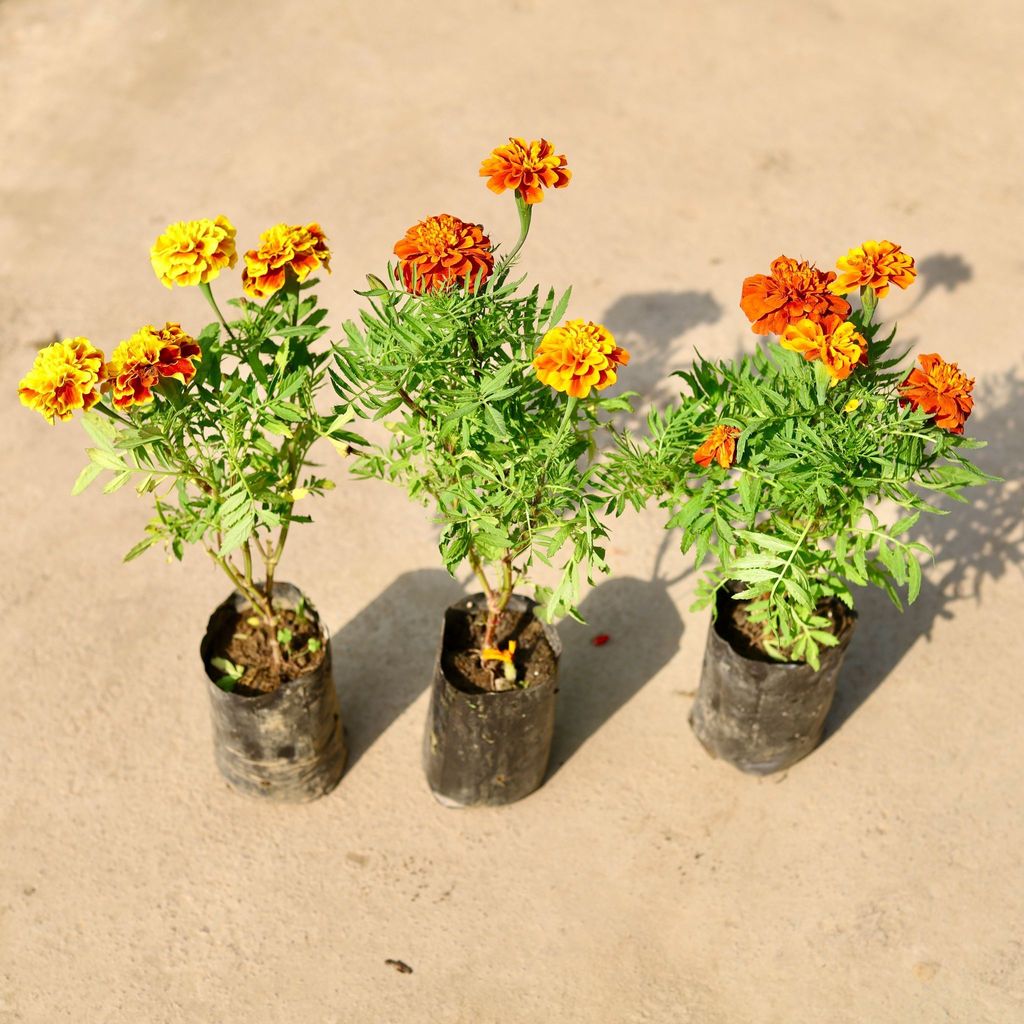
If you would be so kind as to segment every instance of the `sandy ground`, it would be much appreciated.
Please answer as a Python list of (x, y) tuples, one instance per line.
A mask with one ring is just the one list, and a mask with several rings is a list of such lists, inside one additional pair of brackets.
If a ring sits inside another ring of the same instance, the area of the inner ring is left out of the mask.
[[(1024, 1019), (1022, 513), (1024, 366), (1015, 311), (1021, 278), (1023, 8), (1013, 0), (917, 4), (603, 0), (413, 3), (0, 0), (0, 254), (4, 576), (1, 623), (8, 666), (0, 682), (0, 1022), (112, 1024), (601, 1022), (659, 1024), (1010, 1024)], [(338, 323), (357, 308), (353, 292), (411, 222), (442, 210), (485, 223), (497, 239), (515, 236), (513, 202), (490, 195), (475, 174), (481, 157), (511, 133), (547, 136), (569, 155), (575, 181), (541, 207), (524, 265), (535, 280), (575, 286), (573, 314), (604, 319), (636, 355), (626, 381), (653, 401), (672, 393), (665, 375), (693, 354), (730, 355), (754, 340), (737, 306), (740, 282), (782, 251), (824, 263), (866, 237), (893, 237), (919, 258), (922, 282), (884, 307), (920, 349), (956, 358), (978, 378), (974, 432), (991, 440), (980, 461), (1015, 482), (929, 525), (925, 535), (943, 546), (918, 605), (902, 618), (869, 594), (824, 746), (786, 775), (757, 781), (705, 757), (685, 723), (704, 643), (707, 617), (686, 612), (694, 583), (654, 512), (618, 523), (611, 553), (617, 575), (585, 596), (586, 627), (568, 623), (555, 767), (545, 788), (520, 805), (497, 811), (445, 812), (428, 795), (417, 760), (440, 609), (462, 589), (441, 571), (428, 519), (398, 491), (345, 478), (290, 547), (284, 575), (304, 586), (335, 629), (336, 670), (354, 757), (336, 793), (314, 806), (272, 808), (234, 796), (214, 771), (196, 651), (206, 616), (227, 589), (204, 560), (119, 562), (147, 516), (132, 494), (69, 496), (85, 442), (77, 424), (52, 429), (17, 405), (13, 389), (41, 342), (82, 333), (108, 349), (142, 323), (172, 318), (197, 329), (207, 321), (199, 293), (162, 290), (148, 266), (147, 247), (168, 221), (226, 213), (246, 246), (272, 222), (320, 219), (337, 254), (322, 292)]]

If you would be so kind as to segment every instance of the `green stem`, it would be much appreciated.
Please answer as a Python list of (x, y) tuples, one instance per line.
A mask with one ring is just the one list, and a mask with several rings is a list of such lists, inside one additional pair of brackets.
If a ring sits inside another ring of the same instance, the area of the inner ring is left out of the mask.
[(229, 338), (234, 342), (237, 340), (230, 326), (221, 311), (213, 295), (211, 287), (209, 283), (201, 283), (199, 287), (209, 303), (218, 319), (225, 329)]
[(860, 294), (865, 323), (864, 326), (869, 327), (873, 321), (875, 311), (877, 307), (877, 296), (873, 289), (867, 285), (863, 285), (860, 290)]
[(520, 224), (520, 233), (519, 238), (515, 246), (504, 258), (503, 263), (508, 266), (523, 247), (529, 233), (532, 216), (532, 205), (528, 204), (517, 189), (515, 197)]
[(240, 573), (235, 569), (227, 559), (220, 556), (209, 546), (204, 545), (205, 549), (210, 557), (223, 570), (237, 590), (247, 598), (253, 606), (267, 615), (269, 610), (265, 607), (263, 597), (255, 586), (248, 585)]

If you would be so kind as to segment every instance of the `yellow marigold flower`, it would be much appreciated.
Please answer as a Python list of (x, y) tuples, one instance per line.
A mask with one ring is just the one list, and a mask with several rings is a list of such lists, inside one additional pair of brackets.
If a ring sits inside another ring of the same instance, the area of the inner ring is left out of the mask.
[(541, 382), (576, 398), (587, 398), (592, 387), (599, 391), (616, 382), (618, 365), (627, 365), (630, 359), (629, 351), (616, 346), (612, 333), (602, 325), (576, 318), (549, 330), (541, 341), (532, 364)]
[(566, 165), (566, 156), (555, 154), (553, 145), (544, 139), (527, 142), (523, 138), (511, 137), (508, 143), (493, 150), (491, 155), (482, 162), (479, 175), (488, 178), (487, 187), (498, 195), (508, 189), (516, 190), (528, 205), (543, 201), (543, 188), (565, 188), (573, 175)]
[(851, 413), (857, 410), (860, 406), (862, 404), (860, 399), (853, 398), (847, 401), (843, 407), (843, 411), (846, 413)]
[(709, 468), (713, 460), (717, 461), (721, 467), (727, 469), (731, 467), (735, 459), (736, 441), (741, 432), (738, 428), (719, 424), (715, 426), (705, 440), (694, 453), (694, 462), (705, 468)]
[(76, 409), (89, 410), (101, 397), (97, 386), (105, 380), (104, 355), (82, 336), (53, 343), (42, 349), (37, 355), (31, 369), (19, 383), (19, 398), (22, 404), (37, 411), (52, 425), (56, 419), (63, 421), (70, 419)]
[(914, 258), (903, 252), (900, 245), (884, 240), (880, 242), (869, 239), (859, 247), (848, 250), (848, 255), (837, 260), (838, 278), (830, 287), (833, 292), (843, 294), (862, 286), (870, 287), (878, 298), (886, 296), (891, 282), (905, 290), (916, 278)]
[(233, 268), (237, 261), (235, 242), (236, 229), (223, 215), (213, 220), (205, 219), (172, 223), (151, 248), (151, 263), (158, 278), (167, 287), (205, 284), (217, 277), (223, 268)]
[(484, 284), (492, 273), (494, 260), (490, 240), (484, 233), (481, 225), (468, 223), (453, 215), (442, 214), (425, 219), (410, 227), (403, 238), (396, 243), (393, 250), (400, 262), (400, 270), (406, 289), (421, 294), (448, 287), (454, 282), (462, 282), (471, 293)]
[(257, 300), (267, 299), (284, 285), (289, 269), (300, 283), (321, 265), (329, 272), (331, 253), (327, 246), (327, 239), (319, 224), (314, 222), (304, 226), (279, 224), (260, 234), (260, 248), (246, 251), (242, 281), (244, 293)]
[(820, 360), (832, 378), (833, 384), (850, 376), (856, 366), (867, 362), (867, 344), (863, 336), (856, 331), (853, 324), (847, 321), (840, 322), (834, 317), (824, 326), (807, 318), (787, 327), (780, 340), (781, 345), (788, 350), (800, 352), (807, 361)]
[(134, 405), (144, 405), (154, 401), (153, 389), (163, 378), (172, 377), (186, 385), (193, 377), (196, 370), (193, 361), (201, 359), (201, 349), (193, 338), (183, 332), (179, 324), (167, 322), (161, 330), (149, 324), (118, 345), (106, 367), (108, 386), (113, 391), (113, 403), (116, 408), (124, 409)]

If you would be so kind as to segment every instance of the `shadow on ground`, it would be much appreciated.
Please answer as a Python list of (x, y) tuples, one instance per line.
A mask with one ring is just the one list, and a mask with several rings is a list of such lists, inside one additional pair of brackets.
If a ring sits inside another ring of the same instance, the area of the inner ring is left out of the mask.
[(430, 684), (444, 609), (463, 594), (463, 588), (441, 568), (404, 572), (332, 637), (333, 669), (348, 739), (350, 770), (373, 744)]
[(992, 583), (1013, 572), (1024, 573), (1024, 379), (1019, 366), (1004, 375), (981, 382), (975, 389), (975, 411), (968, 423), (969, 435), (988, 441), (988, 446), (973, 453), (976, 465), (1006, 481), (968, 489), (969, 504), (943, 499), (937, 504), (947, 515), (923, 515), (916, 528), (915, 536), (935, 551), (935, 568), (926, 579), (917, 601), (900, 615), (881, 591), (862, 589), (855, 596), (860, 617), (857, 637), (850, 647), (839, 683), (837, 698), (826, 723), (826, 737), (837, 731), (888, 677), (919, 637), (930, 638), (935, 622), (953, 618), (953, 606), (964, 599), (982, 603)]
[[(592, 590), (579, 607), (586, 624), (568, 620), (558, 625), (564, 648), (560, 677), (556, 729), (548, 777), (554, 776), (575, 752), (671, 660), (679, 648), (684, 626), (677, 606), (668, 589), (682, 578), (662, 579), (656, 568), (653, 579), (647, 581), (633, 577), (615, 577)], [(608, 636), (608, 642), (597, 647), (592, 641), (598, 636)]]
[[(613, 333), (618, 343), (632, 354), (628, 369), (619, 375), (625, 390), (638, 392), (642, 403), (659, 404), (678, 393), (675, 381), (669, 376), (673, 371), (689, 364), (691, 359), (683, 357), (675, 343), (687, 332), (699, 326), (716, 323), (722, 317), (722, 308), (710, 292), (687, 290), (678, 292), (664, 291), (623, 295), (605, 312), (602, 321)], [(638, 421), (621, 423), (635, 429)]]

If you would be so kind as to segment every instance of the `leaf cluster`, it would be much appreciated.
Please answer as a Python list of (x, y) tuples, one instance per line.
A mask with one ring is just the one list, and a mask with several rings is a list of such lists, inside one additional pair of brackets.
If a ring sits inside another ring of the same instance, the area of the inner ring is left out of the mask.
[(439, 553), (452, 574), (466, 560), (486, 583), (485, 566), (492, 566), (503, 592), (527, 578), (535, 558), (559, 569), (559, 582), (552, 588), (536, 588), (547, 618), (573, 612), (581, 578), (605, 570), (604, 527), (597, 516), (603, 503), (592, 487), (594, 436), (601, 414), (629, 407), (623, 397), (576, 402), (540, 383), (530, 365), (540, 336), (563, 318), (571, 295), (521, 289), (522, 280), (512, 280), (507, 261), (474, 293), (460, 286), (418, 295), (405, 289), (392, 266), (385, 281), (373, 277), (359, 321), (345, 324), (346, 341), (337, 347), (332, 378), (343, 400), (386, 427), (389, 440), (356, 457), (351, 470), (358, 476), (385, 479), (404, 486), (411, 497), (431, 507), (440, 528)]
[(200, 544), (231, 569), (230, 556), (240, 552), (246, 563), (237, 570), (251, 581), (251, 545), (277, 557), (291, 523), (310, 521), (297, 507), (297, 498), (321, 494), (334, 485), (308, 460), (311, 446), (321, 436), (342, 447), (362, 440), (346, 428), (351, 413), (340, 404), (324, 415), (316, 408), (316, 395), (326, 379), (328, 351), (316, 352), (316, 343), (327, 330), (323, 323), (327, 311), (319, 307), (310, 280), (303, 285), (293, 282), (262, 306), (245, 299), (233, 300), (239, 315), (227, 328), (212, 322), (195, 338), (202, 350), (193, 379), (184, 387), (174, 379), (161, 380), (152, 402), (119, 412), (105, 399), (82, 420), (94, 443), (74, 491), (81, 491), (106, 470), (112, 475), (103, 490), (110, 493), (133, 481), (139, 494), (151, 494), (155, 513), (142, 538), (126, 555), (126, 561), (161, 542), (180, 560), (187, 544)]
[[(810, 363), (772, 341), (736, 361), (711, 361), (698, 356), (691, 369), (677, 373), (685, 385), (678, 403), (648, 416), (646, 437), (618, 434), (616, 449), (603, 468), (602, 483), (610, 511), (620, 513), (628, 502), (638, 508), (653, 498), (668, 512), (667, 528), (680, 530), (682, 551), (693, 551), (697, 565), (711, 559), (694, 607), (706, 607), (722, 585), (740, 583), (736, 598), (749, 600), (748, 614), (763, 630), (763, 646), (773, 657), (818, 664), (820, 648), (837, 643), (824, 612), (831, 597), (853, 608), (852, 586), (877, 586), (902, 608), (901, 588), (915, 601), (921, 586), (920, 558), (932, 554), (925, 545), (907, 538), (922, 512), (941, 513), (931, 502), (936, 493), (963, 500), (962, 488), (994, 479), (973, 466), (963, 453), (984, 443), (937, 428), (926, 415), (900, 402), (897, 389), (906, 376), (905, 357), (891, 354), (895, 331), (879, 339), (880, 329), (859, 311), (851, 318), (869, 343), (868, 364), (834, 385), (820, 363)], [(694, 462), (694, 453), (718, 424), (739, 428), (734, 463), (728, 470), (713, 462), (706, 470)]]

